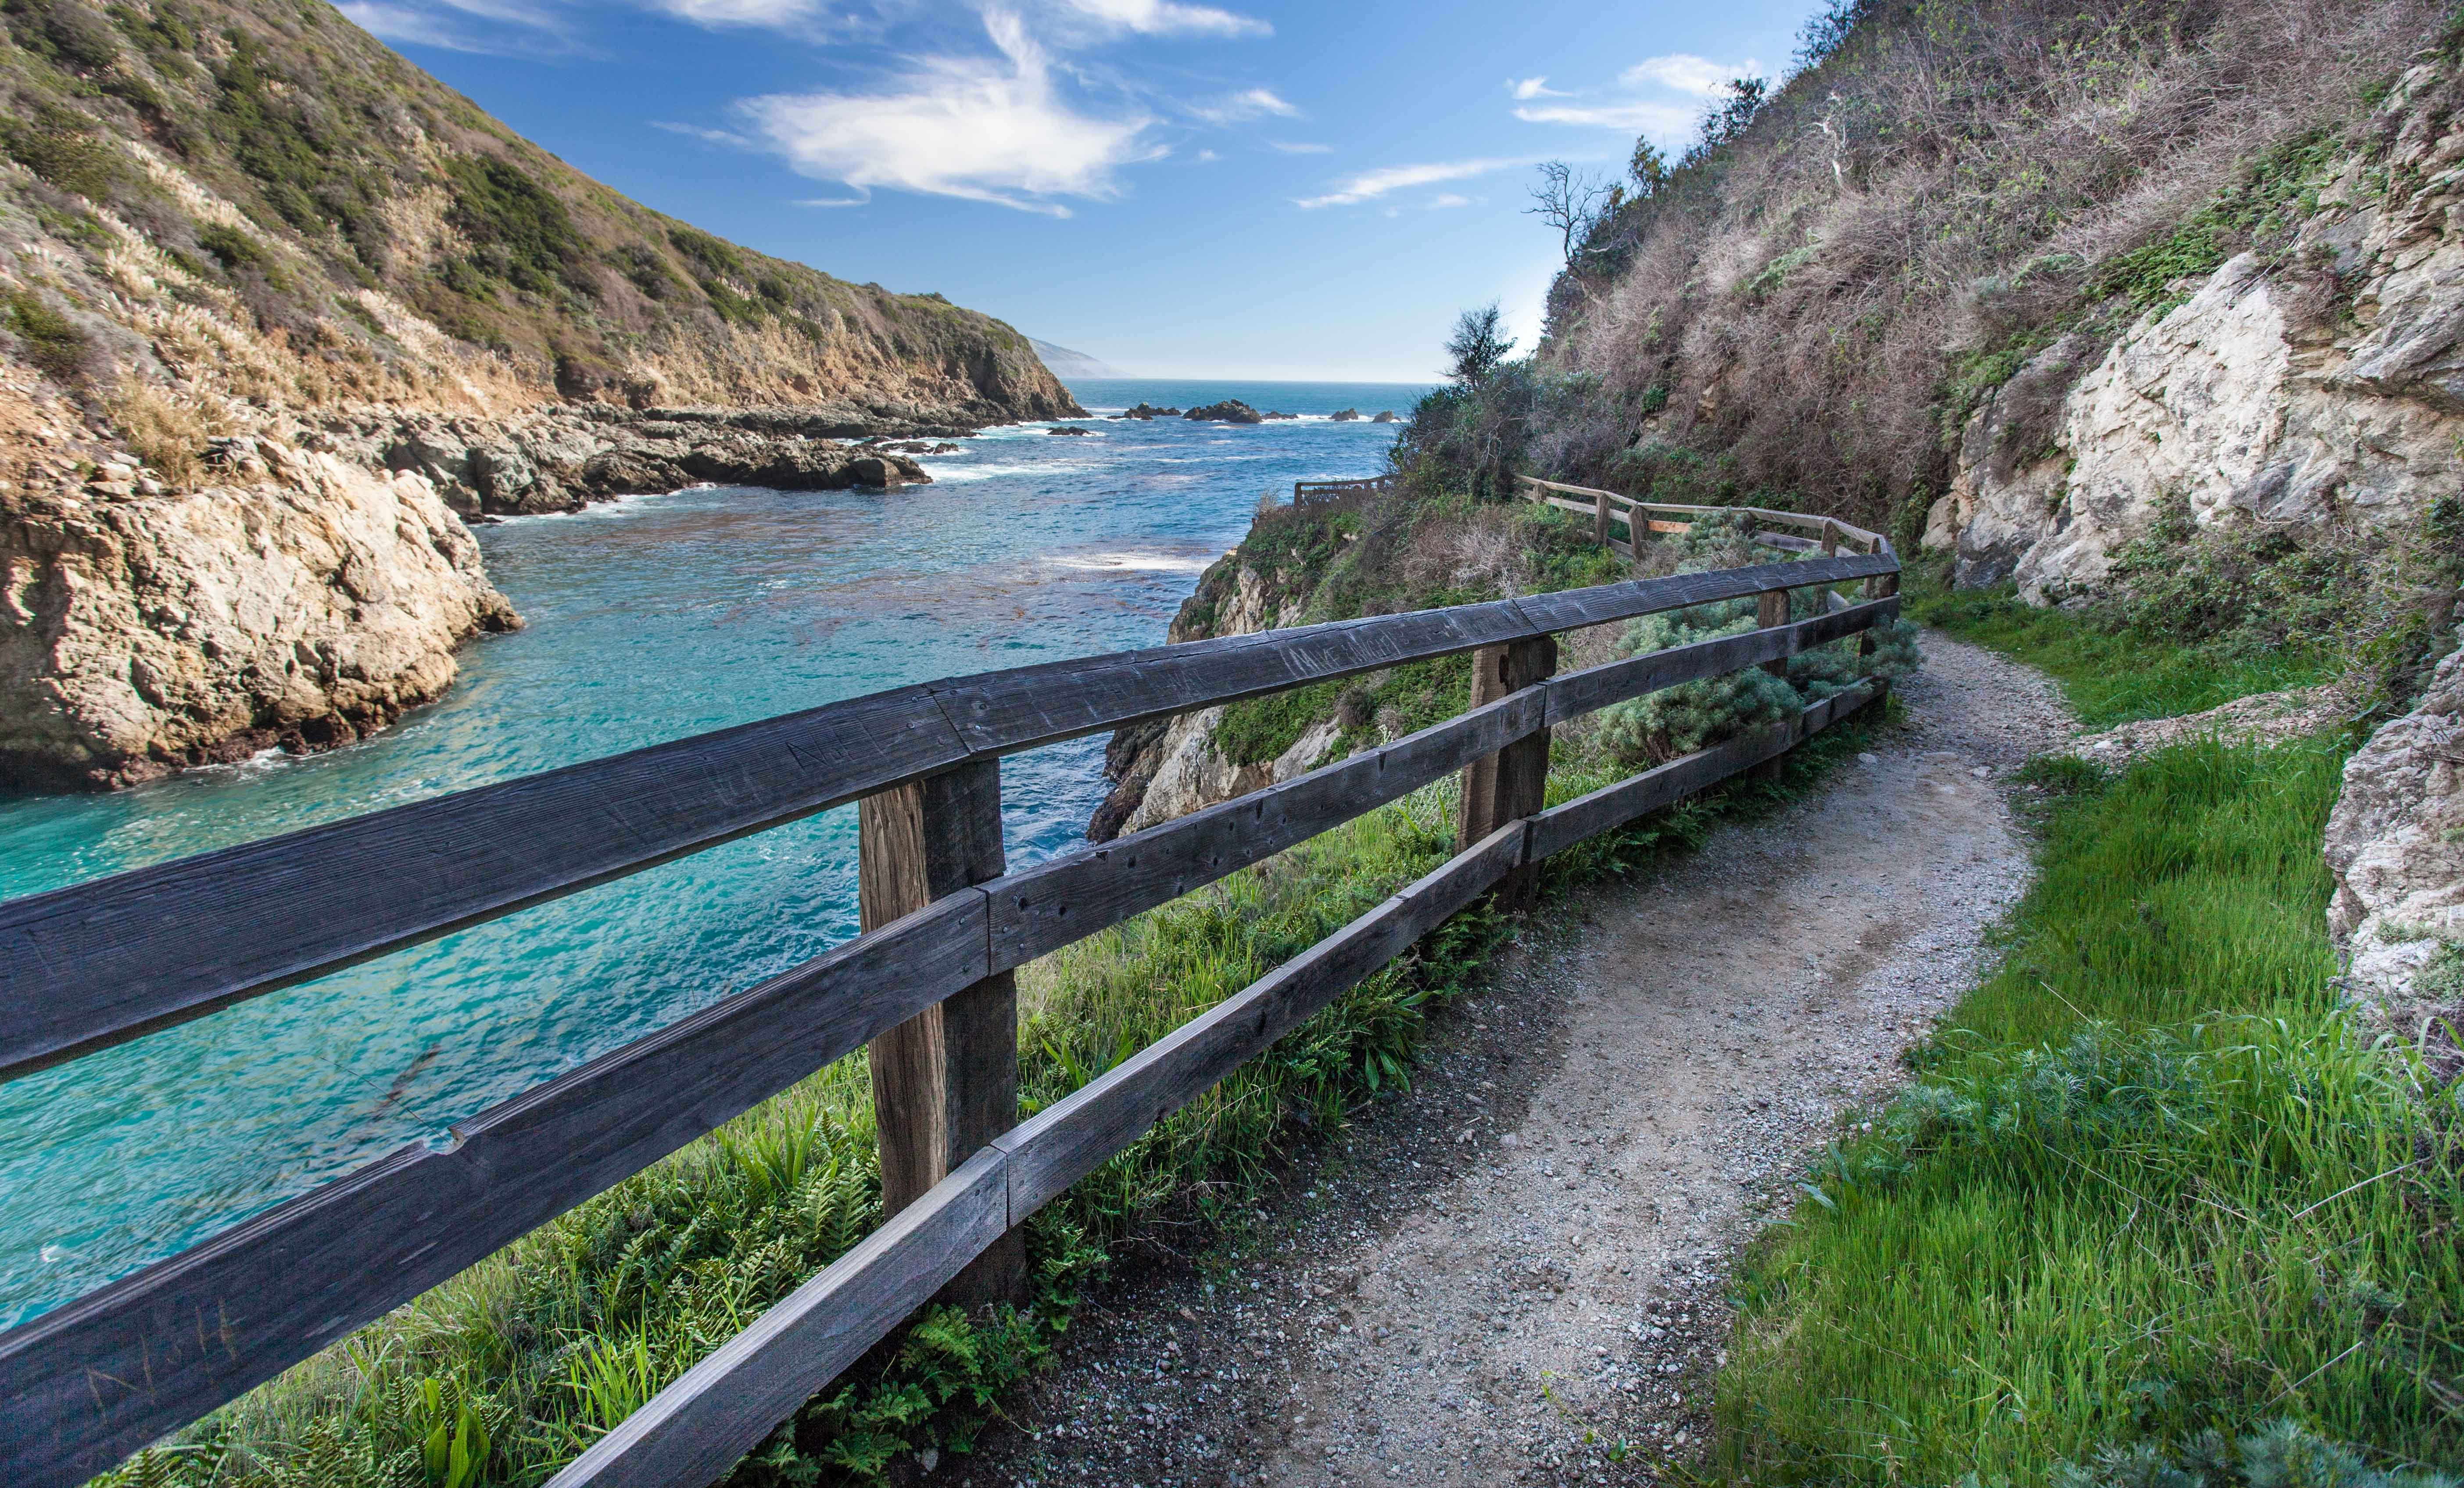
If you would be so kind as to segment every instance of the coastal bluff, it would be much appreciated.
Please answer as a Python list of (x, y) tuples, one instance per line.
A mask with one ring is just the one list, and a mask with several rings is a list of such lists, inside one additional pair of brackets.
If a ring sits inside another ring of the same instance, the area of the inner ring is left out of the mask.
[(12, 124), (0, 131), (0, 789), (111, 788), (274, 746), (303, 751), (356, 741), (451, 687), (459, 642), (519, 622), (494, 586), (467, 523), (703, 483), (813, 490), (903, 486), (930, 477), (882, 438), (954, 438), (995, 424), (1085, 414), (1016, 329), (934, 294), (899, 294), (743, 248), (629, 201), (532, 144), (332, 11), (251, 0), (198, 0), (171, 23), (69, 3), (0, 15), (0, 88)]

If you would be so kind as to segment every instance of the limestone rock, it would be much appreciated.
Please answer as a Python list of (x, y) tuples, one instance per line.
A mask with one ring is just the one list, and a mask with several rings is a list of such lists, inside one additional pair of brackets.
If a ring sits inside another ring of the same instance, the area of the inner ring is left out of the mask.
[(12, 788), (128, 785), (187, 765), (232, 761), (272, 745), (301, 750), (350, 743), (441, 695), (456, 675), (453, 647), (478, 632), (516, 628), (519, 618), (485, 577), (477, 544), (428, 478), (415, 473), (382, 473), (262, 438), (251, 440), (237, 479), (185, 495), (33, 498), (0, 516), (0, 778)]
[(2378, 189), (2357, 162), (2321, 195), (2319, 211), (2274, 260), (2244, 254), (2214, 270), (2177, 305), (2145, 316), (2090, 364), (2074, 337), (2039, 355), (1974, 414), (1964, 434), (1953, 489), (1929, 514), (1926, 545), (1940, 547), (1955, 529), (1959, 584), (2013, 580), (2031, 602), (2058, 601), (2092, 589), (2108, 575), (2118, 550), (2153, 528), (2165, 499), (2182, 497), (2198, 525), (2251, 522), (2310, 527), (2340, 520), (2380, 525), (2409, 522), (2464, 480), (2464, 243), (2449, 225), (2464, 209), (2464, 118), (2415, 106), (2435, 74), (2416, 67), (2382, 106), (2381, 121), (2396, 137), (2383, 167), (2397, 188)]
[[(1212, 736), (1225, 710), (1217, 707), (1117, 732), (1108, 747), (1105, 772), (1116, 785), (1091, 821), (1088, 835), (1098, 842), (1153, 826), (1300, 774), (1319, 764), (1340, 730), (1331, 720), (1314, 726), (1273, 763), (1239, 766), (1222, 755)], [(1169, 642), (1257, 633), (1296, 622), (1302, 617), (1297, 601), (1275, 602), (1264, 576), (1229, 555), (1200, 579), (1199, 596), (1220, 595), (1211, 624), (1195, 634), (1187, 623), (1187, 605), (1167, 634)]]
[(2347, 986), (2399, 1033), (2418, 1037), (2431, 1013), (2457, 1016), (2452, 995), (2420, 986), (2420, 973), (2448, 946), (2464, 946), (2464, 652), (2443, 660), (2415, 709), (2385, 725), (2344, 764), (2343, 788), (2327, 825), (2322, 852), (2337, 883), (2328, 917), (2337, 944), (2350, 954)]

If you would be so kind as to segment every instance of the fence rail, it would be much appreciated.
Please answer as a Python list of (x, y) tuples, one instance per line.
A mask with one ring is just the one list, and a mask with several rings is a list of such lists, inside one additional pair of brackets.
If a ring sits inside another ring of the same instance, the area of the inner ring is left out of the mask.
[[(11, 1077), (833, 806), (862, 800), (865, 935), (457, 1124), (446, 1146), (412, 1145), (0, 1336), (6, 1481), (65, 1488), (217, 1407), (855, 1049), (872, 1045), (889, 1219), (876, 1233), (757, 1321), (565, 1469), (556, 1483), (688, 1483), (715, 1477), (924, 1300), (968, 1275), (979, 1296), (1016, 1289), (1015, 1231), (1031, 1211), (1476, 897), (1522, 881), (1550, 854), (1762, 762), (1881, 693), (1876, 682), (1803, 711), (1801, 717), (1544, 811), (1539, 794), (1551, 727), (1610, 703), (1842, 640), (1898, 612), (1888, 592), (1847, 605), (1837, 587), (1892, 585), (1899, 564), (1881, 550), (1653, 580), (1105, 655), (897, 689), (0, 904), (0, 1077)], [(1466, 777), (1463, 854), (1342, 931), (1029, 1122), (1017, 1122), (1012, 969), (1460, 770)], [(1463, 651), (1476, 653), (1473, 707), (1456, 718), (1287, 782), (1083, 853), (1009, 874), (998, 860), (998, 758), (1107, 728)], [(1555, 633), (1748, 595), (1763, 597), (1762, 629), (1555, 677)], [(1794, 622), (1772, 597), (1805, 587), (1829, 591), (1821, 613)]]
[[(1758, 544), (1793, 552), (1891, 554), (1891, 544), (1881, 535), (1830, 517), (1753, 507), (1721, 507), (1650, 502), (1617, 493), (1518, 476), (1515, 484), (1535, 503), (1595, 517), (1596, 540), (1630, 559), (1636, 557), (1636, 539), (1639, 532), (1673, 533), (1687, 530), (1696, 517), (1713, 514), (1740, 513), (1762, 524), (1750, 531), (1751, 540)], [(1626, 527), (1627, 536), (1620, 542), (1612, 532), (1617, 524)]]
[(1378, 477), (1354, 479), (1294, 482), (1293, 504), (1300, 505), (1343, 495), (1385, 493), (1398, 488), (1400, 478), (1392, 473)]

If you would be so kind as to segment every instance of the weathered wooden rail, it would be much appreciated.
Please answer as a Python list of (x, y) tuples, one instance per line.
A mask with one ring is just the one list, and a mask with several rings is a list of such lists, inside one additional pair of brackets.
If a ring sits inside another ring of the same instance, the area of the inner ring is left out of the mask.
[[(1643, 532), (1673, 533), (1685, 531), (1699, 516), (1726, 514), (1745, 515), (1760, 524), (1749, 534), (1754, 543), (1787, 551), (1873, 554), (1890, 552), (1890, 544), (1881, 535), (1829, 517), (1752, 507), (1718, 507), (1650, 502), (1617, 493), (1518, 476), (1515, 484), (1533, 502), (1595, 518), (1596, 540), (1630, 559), (1636, 556), (1636, 539)], [(1617, 525), (1627, 529), (1623, 540), (1614, 536)]]
[(1293, 504), (1298, 505), (1350, 494), (1373, 494), (1389, 492), (1398, 488), (1400, 477), (1392, 474), (1377, 477), (1344, 480), (1296, 481), (1293, 490)]
[[(1873, 550), (1109, 655), (901, 688), (0, 903), (0, 1077), (11, 1077), (834, 806), (861, 802), (861, 937), (456, 1124), (448, 1144), (414, 1144), (0, 1336), (0, 1479), (21, 1488), (66, 1488), (212, 1410), (855, 1049), (871, 1049), (888, 1219), (877, 1233), (757, 1320), (558, 1475), (558, 1486), (709, 1481), (929, 1299), (1017, 1296), (1023, 1280), (1018, 1228), (1033, 1211), (1464, 905), (1492, 890), (1520, 897), (1549, 855), (1765, 761), (1881, 694), (1871, 682), (1786, 722), (1544, 811), (1549, 731), (1597, 707), (1853, 636), (1898, 612), (1888, 592), (1848, 605), (1839, 587), (1894, 584), (1899, 564), (1880, 540)], [(1358, 921), (1032, 1119), (1017, 1121), (1014, 968), (1458, 771), (1464, 773), (1461, 853)], [(1001, 755), (1146, 720), (1464, 651), (1477, 655), (1471, 707), (1459, 717), (1277, 786), (1081, 854), (1010, 873), (1001, 857), (998, 762)], [(1569, 630), (1745, 596), (1762, 599), (1763, 629), (1557, 676), (1555, 634)], [(1826, 589), (1823, 612), (1790, 622), (1787, 591)]]

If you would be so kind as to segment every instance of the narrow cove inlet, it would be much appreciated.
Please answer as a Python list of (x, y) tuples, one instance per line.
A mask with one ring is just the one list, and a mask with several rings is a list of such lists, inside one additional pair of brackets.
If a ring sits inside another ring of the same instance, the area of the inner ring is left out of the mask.
[[(1073, 421), (1089, 437), (1053, 437), (1044, 424), (994, 429), (925, 462), (935, 483), (887, 492), (679, 491), (478, 528), (490, 575), (528, 620), (524, 631), (470, 644), (450, 697), (363, 744), (306, 759), (273, 755), (115, 793), (0, 801), (0, 898), (15, 898), (164, 860), (910, 682), (1157, 643), (1205, 565), (1241, 538), (1260, 499), (1298, 480), (1375, 474), (1394, 431), (1323, 416), (1343, 408), (1407, 410), (1419, 389), (1380, 385), (1082, 383), (1073, 390), (1098, 415), (1143, 401), (1180, 407), (1227, 396), (1305, 416), (1243, 428), (1170, 419)], [(855, 932), (855, 825), (843, 809), (273, 995), (0, 1088), (0, 1327), (23, 1321), (495, 1102), (812, 955)], [(1004, 762), (1004, 823), (1014, 866), (1069, 850), (1105, 793), (1100, 735)]]

